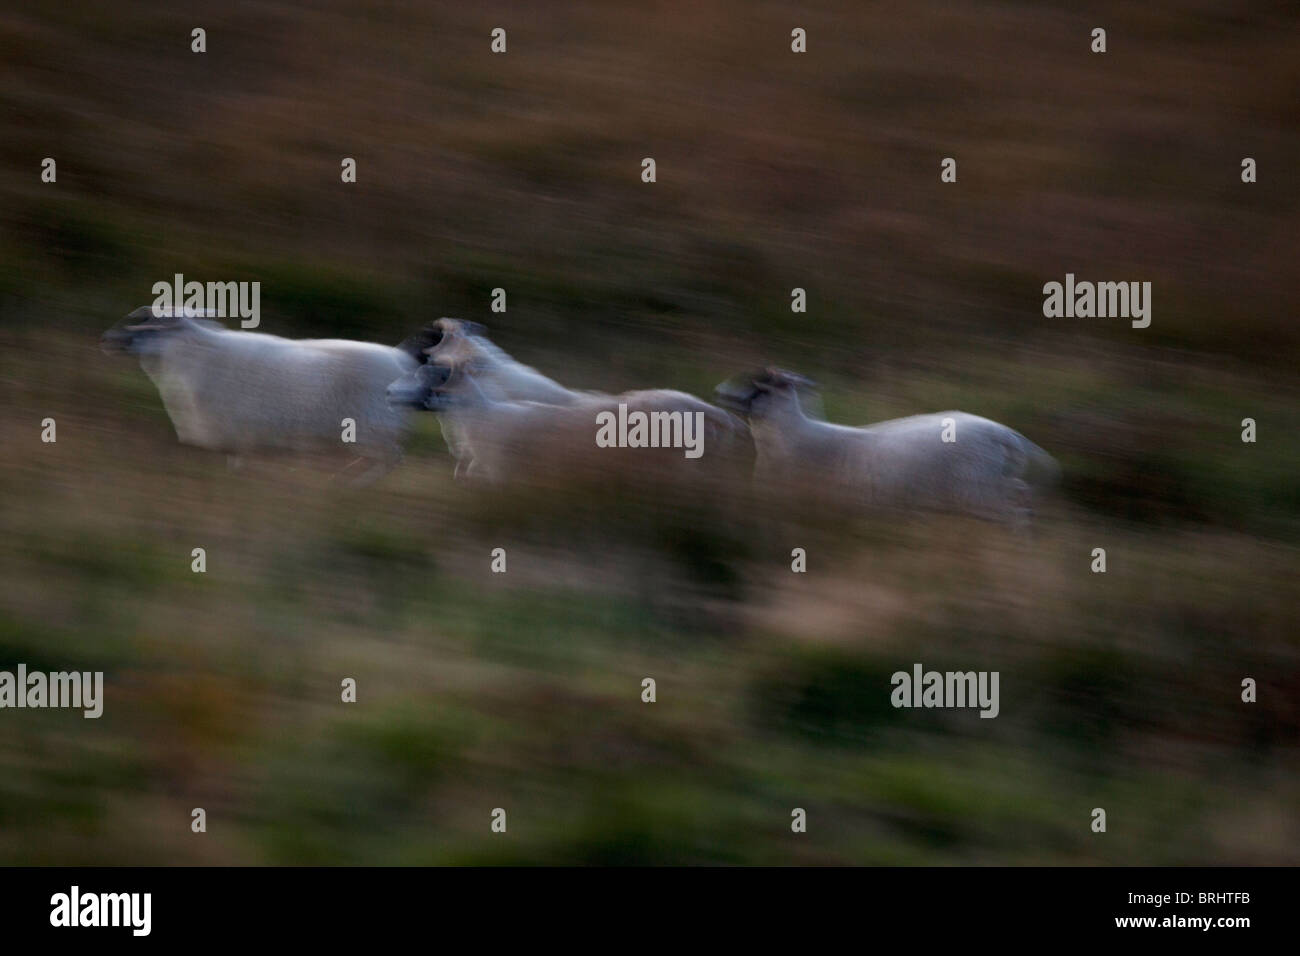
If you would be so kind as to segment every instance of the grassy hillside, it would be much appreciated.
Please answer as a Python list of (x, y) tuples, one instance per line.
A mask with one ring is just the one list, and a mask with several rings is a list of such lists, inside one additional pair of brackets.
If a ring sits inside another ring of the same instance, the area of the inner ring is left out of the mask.
[[(1296, 296), (1298, 17), (1286, 4), (914, 4), (717, 2), (701, 5), (368, 3), (98, 6), (81, 2), (0, 14), (0, 668), (104, 670), (105, 714), (0, 710), (0, 863), (1150, 863), (1300, 863), (1296, 572), (1300, 535)], [(956, 407), (1007, 423), (1059, 457), (1065, 478), (1032, 537), (949, 517), (885, 524), (759, 510), (742, 487), (727, 501), (487, 493), (457, 483), (436, 422), (422, 417), (402, 466), (366, 491), (339, 485), (316, 462), (261, 462), (231, 475), (218, 455), (179, 445), (154, 388), (135, 364), (101, 355), (97, 336), (177, 271), (195, 279), (262, 281), (263, 328), (280, 334), (396, 341), (440, 314), (486, 321), (500, 346), (577, 388), (675, 387), (703, 395), (735, 370), (773, 361), (819, 379), (829, 419), (854, 423)], [(891, 708), (889, 675), (919, 660), (928, 668), (1001, 672), (1001, 716)], [(1065, 276), (1153, 282), (1153, 323), (1042, 317), (1042, 285)], [(1110, 52), (1090, 54), (1088, 33), (1106, 26)], [(508, 29), (508, 54), (489, 53), (492, 27)], [(808, 54), (788, 52), (792, 27), (808, 30)], [(808, 574), (790, 573), (791, 548), (808, 549)], [(358, 159), (358, 183), (338, 181), (343, 156)], [(1108, 833), (1089, 832), (1091, 808), (1107, 808)], [(1259, 183), (1240, 182), (1243, 156), (1259, 161)], [(192, 27), (208, 30), (208, 53), (189, 52)], [(790, 833), (791, 808), (808, 810), (808, 833)], [(508, 834), (488, 831), (494, 807), (508, 810)], [(208, 833), (190, 833), (191, 808), (207, 809)], [(957, 158), (958, 183), (940, 183), (939, 162)], [(1240, 702), (1241, 678), (1259, 681), (1258, 703)], [(507, 548), (508, 573), (489, 573), (494, 547)], [(358, 681), (358, 703), (339, 702), (342, 678)], [(58, 183), (39, 181), (44, 156), (57, 158)], [(789, 311), (794, 286), (808, 290), (808, 313)], [(1107, 549), (1107, 574), (1089, 573), (1093, 548)], [(190, 573), (193, 547), (207, 549), (208, 573)], [(658, 183), (639, 181), (644, 156), (657, 159)], [(507, 313), (488, 311), (494, 287), (508, 290)], [(58, 443), (39, 441), (44, 417), (57, 419)], [(641, 703), (642, 678), (657, 680), (658, 702)], [(1258, 442), (1240, 442), (1244, 417), (1258, 421)]]

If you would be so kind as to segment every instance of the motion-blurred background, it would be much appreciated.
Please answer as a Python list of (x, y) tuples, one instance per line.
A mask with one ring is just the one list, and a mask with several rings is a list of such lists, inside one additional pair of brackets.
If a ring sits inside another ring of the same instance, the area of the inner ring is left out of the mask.
[[(0, 863), (27, 863), (1294, 863), (1300, 860), (1297, 407), (1297, 185), (1300, 17), (1291, 3), (775, 2), (506, 3), (25, 3), (0, 14), (0, 668), (105, 670), (106, 712), (0, 711)], [(829, 419), (853, 424), (953, 407), (1008, 423), (1058, 457), (1066, 476), (1032, 538), (945, 518), (891, 526), (824, 520), (794, 525), (736, 502), (537, 499), (458, 486), (435, 421), (421, 415), (405, 464), (368, 490), (342, 488), (312, 467), (280, 464), (229, 475), (221, 456), (179, 445), (154, 388), (136, 364), (100, 355), (97, 336), (178, 271), (195, 280), (262, 282), (263, 332), (395, 342), (440, 314), (485, 321), (498, 345), (575, 388), (677, 387), (704, 396), (736, 370), (771, 361), (819, 379)], [(1001, 671), (1001, 715), (891, 709), (889, 675), (918, 661), (928, 668)], [(1153, 323), (1042, 317), (1043, 283), (1078, 278), (1153, 282)], [(492, 547), (508, 549), (508, 574), (487, 572)], [(809, 573), (790, 573), (790, 548), (809, 550)], [(341, 678), (358, 680), (358, 704), (339, 703)], [(808, 833), (790, 833), (791, 808), (808, 810)], [(488, 831), (494, 807), (508, 810), (508, 834)], [(941, 158), (957, 159), (958, 183), (940, 183)], [(208, 573), (190, 573), (191, 548), (207, 549)], [(191, 808), (207, 809), (208, 833), (190, 833)], [(507, 289), (508, 312), (488, 312), (492, 288)], [(489, 52), (492, 28), (507, 29), (508, 53)], [(358, 182), (340, 183), (341, 158), (357, 159)], [(791, 288), (807, 289), (808, 313), (790, 312)], [(1240, 702), (1242, 678), (1259, 681), (1258, 703)], [(57, 444), (39, 442), (43, 417), (57, 419)], [(656, 158), (658, 183), (641, 183), (641, 158)], [(1259, 183), (1241, 183), (1242, 158), (1258, 161)], [(1090, 832), (1092, 808), (1107, 809), (1108, 833)], [(44, 156), (57, 159), (57, 184), (39, 181)], [(1107, 549), (1107, 574), (1089, 572), (1094, 547)], [(1088, 50), (1096, 26), (1108, 30), (1108, 53)], [(790, 52), (792, 28), (807, 30), (808, 53)], [(657, 679), (658, 703), (640, 702), (645, 676)], [(207, 53), (189, 51), (194, 27), (207, 30)], [(1244, 417), (1258, 422), (1258, 443), (1241, 443)]]

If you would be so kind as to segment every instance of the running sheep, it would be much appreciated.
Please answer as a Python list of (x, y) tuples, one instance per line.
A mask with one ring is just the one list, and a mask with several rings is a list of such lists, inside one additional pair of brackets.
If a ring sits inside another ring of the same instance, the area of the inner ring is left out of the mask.
[(573, 405), (601, 395), (597, 393), (571, 390), (533, 368), (517, 361), (487, 338), (485, 326), (475, 322), (444, 317), (426, 327), (426, 334), (438, 335), (438, 342), (427, 350), (429, 364), (464, 368), (473, 367), (476, 384), (481, 390), (504, 399), (539, 402), (554, 405)]
[[(370, 464), (357, 483), (371, 482), (399, 463), (407, 418), (403, 410), (391, 407), (385, 398), (388, 382), (418, 366), (415, 355), (434, 340), (425, 334), (395, 347), (340, 339), (294, 340), (261, 333), (231, 330), (209, 319), (211, 312), (196, 316), (143, 306), (104, 334), (100, 343), (105, 352), (133, 354), (157, 387), (180, 442), (228, 454), (235, 465), (241, 455), (274, 451), (303, 452), (346, 449), (356, 456), (348, 468), (360, 461)], [(354, 442), (344, 442), (350, 430)]]
[(728, 380), (717, 387), (719, 403), (747, 416), (756, 449), (755, 483), (780, 495), (795, 489), (816, 492), (819, 501), (836, 500), (853, 506), (877, 509), (932, 510), (963, 512), (1020, 525), (1032, 515), (1032, 478), (1055, 478), (1060, 471), (1052, 457), (1014, 430), (988, 419), (956, 411), (913, 416), (854, 428), (811, 419), (803, 413), (797, 391), (815, 384), (799, 374), (770, 368)]
[[(563, 405), (511, 400), (482, 387), (473, 363), (449, 366), (425, 364), (390, 384), (387, 397), (394, 406), (426, 409), (440, 414), (472, 453), (472, 462), (459, 474), (494, 485), (555, 486), (584, 481), (663, 479), (674, 481), (706, 481), (720, 476), (733, 461), (734, 437), (738, 420), (723, 410), (693, 398), (689, 409), (685, 409), (678, 393), (648, 390), (613, 396), (592, 395), (582, 402)], [(643, 444), (610, 442), (619, 424), (630, 420), (643, 422)]]
[[(486, 329), (477, 322), (443, 317), (427, 326), (421, 334), (438, 342), (425, 350), (429, 366), (462, 370), (473, 378), (473, 389), (486, 399), (498, 402), (523, 401), (562, 407), (586, 406), (592, 415), (598, 406), (613, 408), (621, 401), (631, 410), (680, 416), (698, 414), (712, 424), (713, 438), (708, 469), (732, 468), (738, 461), (752, 457), (752, 446), (744, 422), (713, 405), (681, 391), (665, 389), (635, 390), (617, 396), (602, 392), (572, 390), (510, 356), (486, 337)], [(472, 472), (476, 454), (474, 445), (453, 415), (438, 415), (448, 446), (457, 461), (455, 475), (460, 478)]]

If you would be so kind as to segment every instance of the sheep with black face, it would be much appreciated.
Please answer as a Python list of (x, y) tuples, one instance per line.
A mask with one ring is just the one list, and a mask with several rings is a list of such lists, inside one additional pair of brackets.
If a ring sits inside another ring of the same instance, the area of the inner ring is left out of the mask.
[(477, 478), (494, 485), (552, 486), (587, 481), (625, 480), (629, 475), (702, 485), (712, 481), (727, 481), (735, 476), (735, 430), (743, 425), (727, 412), (686, 395), (695, 406), (690, 412), (699, 423), (697, 454), (684, 454), (682, 448), (663, 444), (611, 447), (599, 439), (611, 416), (671, 417), (682, 404), (681, 393), (646, 389), (614, 396), (593, 393), (583, 402), (564, 405), (510, 399), (480, 382), (480, 371), (472, 361), (451, 366), (429, 364), (413, 370), (389, 385), (388, 398), (393, 405), (434, 411), (463, 444), (463, 457), (458, 464), (457, 476)]
[[(440, 336), (437, 344), (425, 350), (427, 365), (459, 370), (472, 377), (474, 390), (491, 402), (529, 402), (561, 407), (585, 407), (592, 415), (604, 408), (616, 408), (620, 402), (630, 409), (654, 414), (702, 416), (709, 425), (712, 442), (705, 471), (734, 473), (736, 463), (752, 456), (752, 447), (745, 424), (734, 416), (688, 393), (669, 389), (641, 389), (617, 394), (571, 389), (518, 361), (487, 338), (485, 327), (476, 322), (444, 317), (431, 324), (427, 330)], [(475, 454), (474, 444), (458, 422), (460, 415), (439, 414), (443, 434), (456, 461), (456, 475), (460, 477), (472, 471)]]
[(776, 368), (768, 368), (734, 377), (716, 387), (717, 401), (747, 418), (756, 449), (755, 482), (775, 492), (812, 491), (848, 504), (870, 508), (955, 511), (1020, 524), (1032, 514), (1030, 478), (1055, 476), (1057, 465), (1046, 452), (1012, 429), (985, 418), (956, 411), (911, 416), (857, 428), (810, 419), (801, 408), (799, 391), (815, 384), (799, 374)]

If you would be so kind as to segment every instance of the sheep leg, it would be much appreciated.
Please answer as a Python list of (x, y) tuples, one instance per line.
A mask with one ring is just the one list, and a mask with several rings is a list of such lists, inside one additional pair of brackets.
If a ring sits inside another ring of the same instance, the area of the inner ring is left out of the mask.
[[(394, 468), (399, 462), (394, 459), (385, 458), (372, 461), (370, 467), (354, 478), (349, 481), (349, 485), (354, 488), (361, 488), (369, 486), (381, 478)], [(360, 461), (365, 459), (357, 459)]]
[(961, 483), (962, 490), (952, 498), (952, 507), (957, 511), (969, 514), (980, 519), (1003, 525), (1018, 531), (1027, 530), (1032, 522), (1033, 512), (1030, 506), (1031, 494), (1029, 486), (1022, 480), (1017, 478), (1002, 477), (971, 484)]
[(1032, 529), (1034, 516), (1032, 488), (1024, 481), (1018, 478), (1010, 480), (1006, 502), (1006, 513), (1004, 519), (1018, 534), (1026, 534)]
[(343, 479), (344, 475), (359, 463), (369, 463), (369, 467), (365, 468), (360, 474), (346, 479), (349, 486), (355, 488), (370, 486), (402, 462), (404, 455), (400, 445), (395, 443), (391, 446), (380, 448), (371, 448), (369, 454), (364, 454), (354, 459), (334, 476), (336, 480)]
[(458, 460), (455, 468), (454, 477), (456, 481), (468, 484), (487, 485), (496, 484), (492, 476), (480, 461), (469, 456)]
[(331, 481), (337, 481), (344, 480), (345, 476), (359, 463), (365, 462), (367, 459), (361, 456), (357, 456), (349, 460), (346, 465), (336, 471), (331, 477)]
[(498, 487), (504, 484), (495, 473), (488, 468), (482, 460), (471, 458), (461, 471), (459, 480), (466, 484), (485, 487)]

